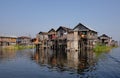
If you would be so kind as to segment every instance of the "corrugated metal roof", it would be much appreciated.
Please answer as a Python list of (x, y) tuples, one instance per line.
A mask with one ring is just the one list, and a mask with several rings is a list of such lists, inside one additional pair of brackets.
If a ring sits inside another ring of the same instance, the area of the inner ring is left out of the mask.
[(6, 37), (17, 38), (17, 36), (8, 35), (0, 34), (0, 37)]
[(70, 31), (74, 31), (70, 28), (64, 27), (65, 26), (60, 26), (57, 30), (57, 31), (61, 28), (66, 31), (69, 32)]
[(48, 33), (52, 31), (52, 32), (56, 32), (55, 29), (54, 30), (53, 28), (49, 30)]
[(92, 30), (80, 23), (78, 25), (73, 28), (73, 30), (82, 31), (92, 31), (98, 33), (96, 31)]

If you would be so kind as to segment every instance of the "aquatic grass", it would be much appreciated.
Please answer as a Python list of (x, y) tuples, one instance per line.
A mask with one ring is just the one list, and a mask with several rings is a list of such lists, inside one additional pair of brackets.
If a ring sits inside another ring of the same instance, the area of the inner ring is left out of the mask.
[(25, 49), (32, 49), (36, 47), (33, 45), (15, 45), (14, 48), (18, 50)]
[(117, 48), (119, 46), (108, 46), (100, 44), (98, 44), (94, 47), (96, 48), (93, 48), (93, 50), (97, 57), (103, 53), (107, 53), (111, 51), (113, 48)]
[(106, 53), (110, 51), (113, 47), (111, 46), (101, 45), (97, 44), (93, 50), (96, 56), (97, 57), (103, 53)]
[(12, 45), (10, 46), (5, 46), (1, 49), (8, 50), (17, 50), (28, 49), (32, 49), (36, 47), (33, 45)]
[(101, 45), (96, 45), (94, 49), (92, 50), (95, 52), (107, 52), (111, 50), (113, 48), (111, 46)]

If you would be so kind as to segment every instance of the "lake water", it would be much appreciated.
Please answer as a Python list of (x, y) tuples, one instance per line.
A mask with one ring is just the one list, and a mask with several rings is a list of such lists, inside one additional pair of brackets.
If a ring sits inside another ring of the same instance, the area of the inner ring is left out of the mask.
[(22, 50), (16, 51), (10, 50), (12, 51), (6, 51), (0, 50), (0, 78), (120, 78), (120, 48), (116, 48), (109, 52), (100, 54), (98, 53), (96, 54), (91, 51), (89, 52), (87, 52), (87, 56), (83, 54), (83, 55), (74, 56), (73, 57), (74, 53), (70, 52), (56, 51), (48, 50), (44, 50), (36, 51), (33, 49)]

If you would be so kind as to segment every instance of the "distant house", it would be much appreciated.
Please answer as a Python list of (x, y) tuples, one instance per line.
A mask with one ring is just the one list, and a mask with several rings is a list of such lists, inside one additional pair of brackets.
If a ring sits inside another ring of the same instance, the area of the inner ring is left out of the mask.
[(116, 47), (118, 46), (118, 41), (112, 40), (111, 42), (111, 46)]
[(112, 39), (112, 38), (105, 34), (102, 34), (102, 35), (98, 37), (99, 43), (107, 46), (110, 46)]
[(16, 43), (16, 41), (17, 37), (15, 36), (0, 36), (0, 46), (4, 46), (15, 45)]
[(31, 43), (31, 38), (26, 36), (20, 36), (22, 37), (18, 37), (17, 40), (17, 44), (22, 45), (30, 45)]

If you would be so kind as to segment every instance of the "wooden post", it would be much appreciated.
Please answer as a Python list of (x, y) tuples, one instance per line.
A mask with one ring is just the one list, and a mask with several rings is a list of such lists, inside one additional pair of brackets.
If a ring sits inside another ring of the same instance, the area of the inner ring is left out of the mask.
[(74, 48), (77, 52), (78, 50), (78, 31), (74, 31)]

